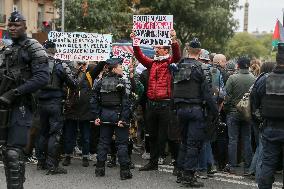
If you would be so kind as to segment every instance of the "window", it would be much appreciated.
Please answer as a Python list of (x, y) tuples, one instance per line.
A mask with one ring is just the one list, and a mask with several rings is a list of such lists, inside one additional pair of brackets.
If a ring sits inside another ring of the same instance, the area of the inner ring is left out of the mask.
[(44, 21), (44, 5), (42, 4), (38, 4), (38, 16), (37, 25), (38, 29), (41, 29), (43, 21)]

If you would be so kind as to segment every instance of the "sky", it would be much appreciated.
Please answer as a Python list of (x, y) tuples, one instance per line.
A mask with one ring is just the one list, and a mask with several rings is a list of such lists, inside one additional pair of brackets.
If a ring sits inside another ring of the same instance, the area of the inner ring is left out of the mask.
[[(248, 28), (249, 32), (252, 32), (257, 30), (260, 32), (264, 31), (269, 32), (272, 30), (274, 30), (275, 24), (278, 18), (283, 24), (283, 14), (282, 10), (284, 9), (284, 0), (248, 0), (249, 4), (249, 17)], [(234, 13), (234, 17), (239, 20), (239, 27), (237, 31), (243, 31), (243, 29), (244, 9), (240, 9), (242, 10), (238, 10)], [(245, 0), (239, 0), (239, 5), (243, 5), (245, 4)]]

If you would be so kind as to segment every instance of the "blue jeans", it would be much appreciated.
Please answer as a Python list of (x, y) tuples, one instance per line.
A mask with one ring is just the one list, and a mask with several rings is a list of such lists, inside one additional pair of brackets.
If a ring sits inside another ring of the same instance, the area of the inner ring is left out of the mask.
[(214, 160), (212, 152), (211, 144), (210, 141), (205, 141), (203, 145), (198, 159), (198, 166), (199, 164), (198, 169), (202, 171), (203, 171), (207, 170), (207, 166), (210, 165), (214, 165)]
[(65, 154), (70, 155), (71, 155), (76, 144), (77, 134), (78, 128), (79, 126), (81, 136), (82, 146), (82, 154), (83, 156), (87, 156), (89, 155), (90, 147), (90, 122), (88, 121), (68, 120), (67, 119), (65, 123), (64, 134), (64, 150)]
[(243, 144), (242, 153), (244, 157), (245, 161), (245, 169), (248, 169), (250, 165), (252, 158), (251, 136), (251, 123), (246, 121), (242, 120), (238, 114), (237, 114), (232, 113), (227, 115), (227, 123), (228, 129), (229, 143), (228, 147), (229, 159), (229, 164), (234, 167), (237, 166), (237, 147), (238, 143), (239, 135), (241, 135), (242, 143)]

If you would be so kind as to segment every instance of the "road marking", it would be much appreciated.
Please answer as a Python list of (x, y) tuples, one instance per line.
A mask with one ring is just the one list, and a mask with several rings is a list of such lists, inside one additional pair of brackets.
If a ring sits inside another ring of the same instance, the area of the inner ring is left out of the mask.
[[(239, 181), (246, 178), (242, 176), (228, 174), (220, 173), (215, 173), (213, 178), (209, 178), (207, 179), (214, 180), (224, 182), (225, 182), (242, 185), (248, 186), (257, 187), (257, 184), (252, 182), (243, 181)], [(159, 165), (158, 167), (158, 171), (168, 173), (173, 173), (173, 166), (167, 165)], [(279, 182), (274, 182), (273, 186), (274, 184), (275, 186), (271, 189), (282, 189), (282, 187), (283, 184)], [(135, 166), (136, 168), (140, 168), (144, 166), (136, 164)], [(280, 186), (281, 188), (280, 188), (276, 186)], [(215, 177), (218, 176), (220, 177)], [(221, 178), (224, 177), (226, 178)], [(238, 180), (233, 180), (236, 179)]]

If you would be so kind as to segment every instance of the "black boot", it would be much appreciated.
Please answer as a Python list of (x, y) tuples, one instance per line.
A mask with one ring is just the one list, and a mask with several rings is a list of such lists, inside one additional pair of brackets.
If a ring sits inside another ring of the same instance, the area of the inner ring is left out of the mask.
[(107, 167), (112, 168), (116, 166), (116, 156), (111, 156), (111, 158), (107, 163)]
[(63, 166), (69, 166), (71, 163), (71, 157), (70, 156), (66, 156), (63, 162), (62, 163)]
[(183, 175), (183, 171), (181, 169), (177, 168), (176, 169), (176, 174), (177, 178), (176, 182), (179, 183), (183, 182), (182, 181)]
[(58, 166), (56, 167), (54, 167), (48, 168), (48, 170), (46, 174), (46, 175), (50, 175), (51, 173), (51, 175), (62, 174), (67, 174), (67, 170), (62, 167)]
[(196, 188), (204, 187), (204, 183), (198, 182), (196, 178), (194, 176), (194, 172), (190, 171), (185, 171), (183, 175), (181, 183), (183, 183), (181, 184), (187, 187), (191, 187)]
[(96, 177), (101, 177), (105, 176), (105, 162), (101, 161), (98, 161), (96, 165), (95, 173)]
[(38, 161), (37, 166), (37, 170), (46, 170), (47, 168), (45, 161)]
[(120, 176), (121, 180), (131, 179), (132, 177), (132, 172), (131, 174), (129, 166), (121, 166), (120, 171)]
[(89, 165), (89, 161), (87, 157), (83, 157), (82, 163), (83, 167), (88, 167)]
[(150, 161), (149, 163), (144, 166), (140, 168), (139, 167), (139, 171), (145, 171), (158, 170), (158, 163), (157, 162), (155, 163)]

